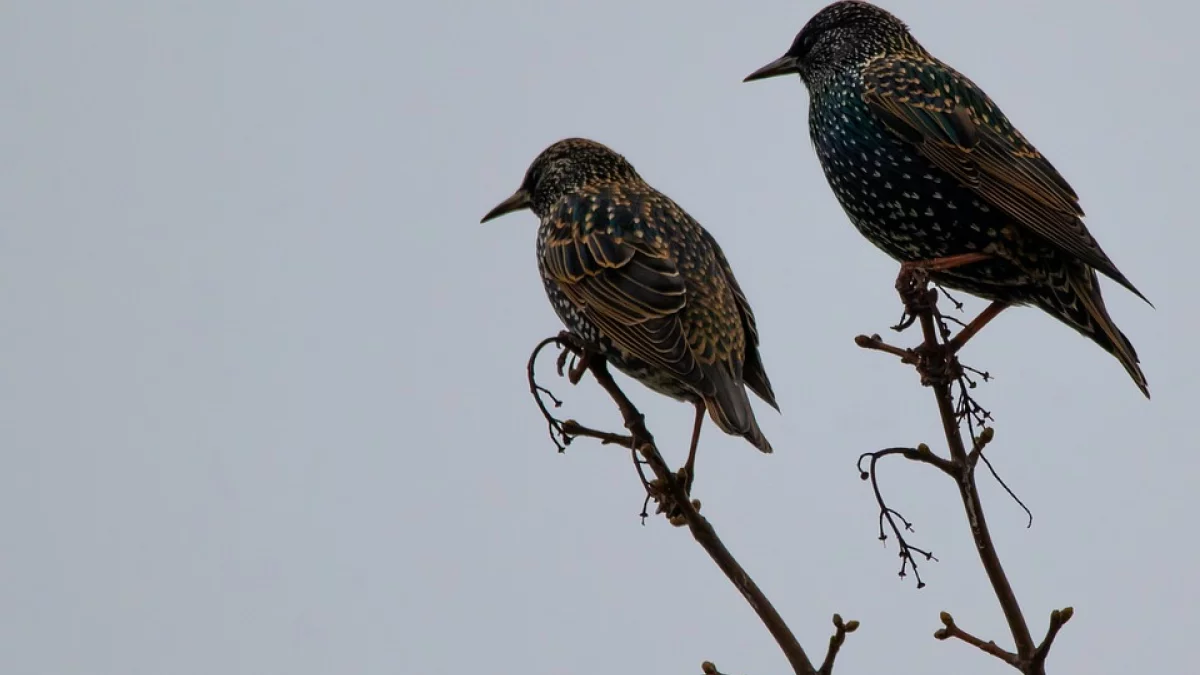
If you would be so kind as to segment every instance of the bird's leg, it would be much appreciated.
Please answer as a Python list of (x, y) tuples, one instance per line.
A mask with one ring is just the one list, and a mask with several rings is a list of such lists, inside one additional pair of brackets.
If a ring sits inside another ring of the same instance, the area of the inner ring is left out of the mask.
[(680, 472), (682, 478), (684, 482), (685, 491), (690, 494), (692, 485), (694, 480), (694, 467), (697, 451), (699, 438), (703, 423), (706, 410), (704, 402), (696, 402), (696, 414), (690, 448), (687, 460)]
[(985, 326), (1010, 305), (1006, 302), (1000, 301), (994, 301), (956, 335), (951, 339), (947, 346), (950, 354), (955, 354), (973, 337)]
[(573, 385), (577, 385), (587, 370), (590, 364), (590, 351), (584, 350), (576, 357), (575, 363), (571, 365), (567, 373), (568, 381)]
[(959, 254), (945, 257), (914, 261), (901, 262), (901, 274), (919, 269), (928, 272), (943, 272), (970, 264), (983, 261), (991, 258), (989, 254), (978, 253)]
[[(697, 401), (695, 422), (687, 461), (676, 473), (677, 480), (682, 481), (684, 493), (690, 495), (694, 480), (694, 467), (699, 438), (706, 410), (705, 404), (701, 401)], [(670, 496), (670, 491), (662, 481), (657, 479), (650, 482), (650, 486), (653, 491), (650, 495), (659, 502), (658, 513), (665, 513), (668, 520), (671, 524), (678, 527), (686, 524), (681, 507), (677, 501)], [(698, 500), (691, 500), (693, 507), (698, 510), (700, 504)]]

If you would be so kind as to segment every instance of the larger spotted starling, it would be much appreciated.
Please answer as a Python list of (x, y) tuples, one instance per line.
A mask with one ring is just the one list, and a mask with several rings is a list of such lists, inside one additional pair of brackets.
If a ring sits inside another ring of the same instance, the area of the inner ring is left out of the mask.
[(599, 350), (613, 366), (655, 391), (696, 405), (696, 417), (686, 470), (691, 477), (699, 434), (706, 410), (718, 427), (729, 434), (743, 437), (764, 453), (773, 449), (757, 424), (745, 386), (778, 410), (774, 394), (758, 351), (759, 338), (752, 310), (716, 240), (677, 204), (645, 182), (625, 158), (602, 144), (574, 137), (554, 143), (534, 159), (517, 191), (490, 211), (481, 222), (528, 207), (538, 216), (537, 259), (546, 292), (556, 313), (570, 331)]
[(786, 54), (744, 78), (749, 81), (787, 74), (799, 74), (810, 93), (809, 124), (811, 137), (827, 180), (854, 226), (875, 245), (903, 264), (927, 267), (934, 282), (991, 300), (993, 304), (970, 326), (968, 336), (1009, 305), (1035, 305), (1070, 326), (1113, 354), (1148, 398), (1148, 387), (1133, 346), (1108, 315), (1097, 279), (1097, 270), (1146, 300), (1103, 251), (1083, 223), (1077, 195), (1056, 169), (1030, 144), (977, 84), (928, 53), (897, 17), (864, 1), (841, 1), (823, 8), (801, 30)]

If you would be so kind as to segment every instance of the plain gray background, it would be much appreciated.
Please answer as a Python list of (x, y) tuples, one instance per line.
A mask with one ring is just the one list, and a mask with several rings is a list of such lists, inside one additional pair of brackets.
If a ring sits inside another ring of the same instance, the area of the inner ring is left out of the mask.
[[(535, 218), (525, 213), (480, 226), (481, 215), (515, 188), (532, 157), (557, 138), (582, 134), (613, 146), (717, 235), (754, 305), (783, 415), (756, 405), (775, 456), (706, 428), (696, 491), (707, 514), (816, 659), (823, 653), (834, 611), (863, 622), (840, 657), (838, 673), (1009, 672), (1003, 664), (962, 644), (932, 640), (943, 608), (981, 637), (1012, 644), (975, 555), (952, 484), (921, 467), (886, 466), (884, 488), (942, 562), (923, 564), (927, 589), (897, 579), (896, 547), (876, 541), (876, 507), (853, 462), (865, 450), (939, 439), (932, 398), (905, 366), (852, 345), (856, 333), (887, 330), (901, 312), (892, 288), (897, 266), (854, 233), (825, 183), (806, 135), (807, 96), (798, 77), (743, 85), (740, 78), (783, 52), (821, 2), (282, 2), (46, 2), (8, 2), (0, 12), (0, 223), (0, 671), (14, 675), (352, 673), (698, 673), (702, 659), (745, 675), (786, 673), (786, 662), (746, 604), (688, 535), (658, 519), (639, 526), (640, 489), (624, 452), (583, 442), (556, 456), (525, 387), (524, 362), (535, 340), (559, 330), (534, 270)], [(1198, 597), (1195, 302), (1195, 10), (1174, 2), (889, 1), (930, 49), (978, 81), (1081, 193), (1091, 231), (1158, 309), (1106, 282), (1109, 309), (1140, 352), (1154, 398), (1147, 403), (1111, 356), (1034, 309), (1008, 311), (969, 347), (965, 361), (999, 376), (978, 393), (998, 418), (992, 460), (1036, 513), (1033, 527), (990, 479), (981, 483), (1004, 563), (1039, 639), (1051, 608), (1077, 608), (1050, 659), (1056, 673), (1184, 672), (1193, 666)], [(630, 385), (670, 459), (682, 462), (691, 409)], [(570, 415), (603, 426), (618, 418), (593, 385), (554, 384)]]

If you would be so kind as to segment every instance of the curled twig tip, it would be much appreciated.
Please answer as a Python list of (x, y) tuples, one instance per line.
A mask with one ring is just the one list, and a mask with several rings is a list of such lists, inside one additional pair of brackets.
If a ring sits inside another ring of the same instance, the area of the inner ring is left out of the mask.
[(919, 589), (925, 586), (921, 578), (915, 555), (921, 555), (927, 560), (937, 561), (932, 552), (910, 545), (903, 533), (914, 531), (913, 524), (897, 511), (886, 504), (880, 489), (876, 465), (881, 459), (893, 455), (900, 455), (906, 458), (935, 466), (944, 472), (948, 470), (950, 462), (931, 453), (923, 454), (917, 449), (902, 446), (861, 454), (857, 464), (862, 480), (870, 479), (879, 509), (879, 541), (886, 542), (889, 537), (884, 529), (889, 529), (896, 538), (899, 546), (898, 554), (901, 559), (900, 578), (906, 578), (911, 568)]

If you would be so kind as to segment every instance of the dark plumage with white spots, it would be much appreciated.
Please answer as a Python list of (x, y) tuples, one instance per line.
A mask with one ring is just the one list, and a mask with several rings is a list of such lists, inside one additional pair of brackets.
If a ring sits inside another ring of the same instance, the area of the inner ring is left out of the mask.
[(556, 313), (571, 332), (597, 346), (615, 367), (657, 392), (697, 405), (697, 418), (689, 469), (704, 410), (725, 433), (744, 437), (764, 453), (773, 450), (758, 426), (746, 392), (746, 386), (777, 410), (775, 397), (758, 352), (759, 340), (754, 315), (721, 249), (712, 236), (672, 200), (646, 183), (625, 158), (598, 142), (573, 137), (551, 145), (532, 162), (517, 193), (492, 210), (483, 220), (528, 207), (541, 219), (537, 237), (537, 261), (547, 294)]
[(994, 301), (998, 309), (1008, 305), (1035, 305), (1089, 338), (1116, 357), (1146, 396), (1149, 390), (1134, 347), (1107, 314), (1096, 271), (1146, 299), (1117, 268), (1085, 227), (1076, 193), (1054, 167), (1019, 132), (989, 97), (973, 82), (930, 54), (895, 16), (867, 2), (845, 1), (828, 5), (806, 24), (784, 56), (751, 74), (745, 81), (798, 73), (810, 92), (809, 133), (827, 180), (854, 226), (869, 240), (897, 261), (914, 262), (981, 252), (991, 258), (932, 274), (934, 282)]

